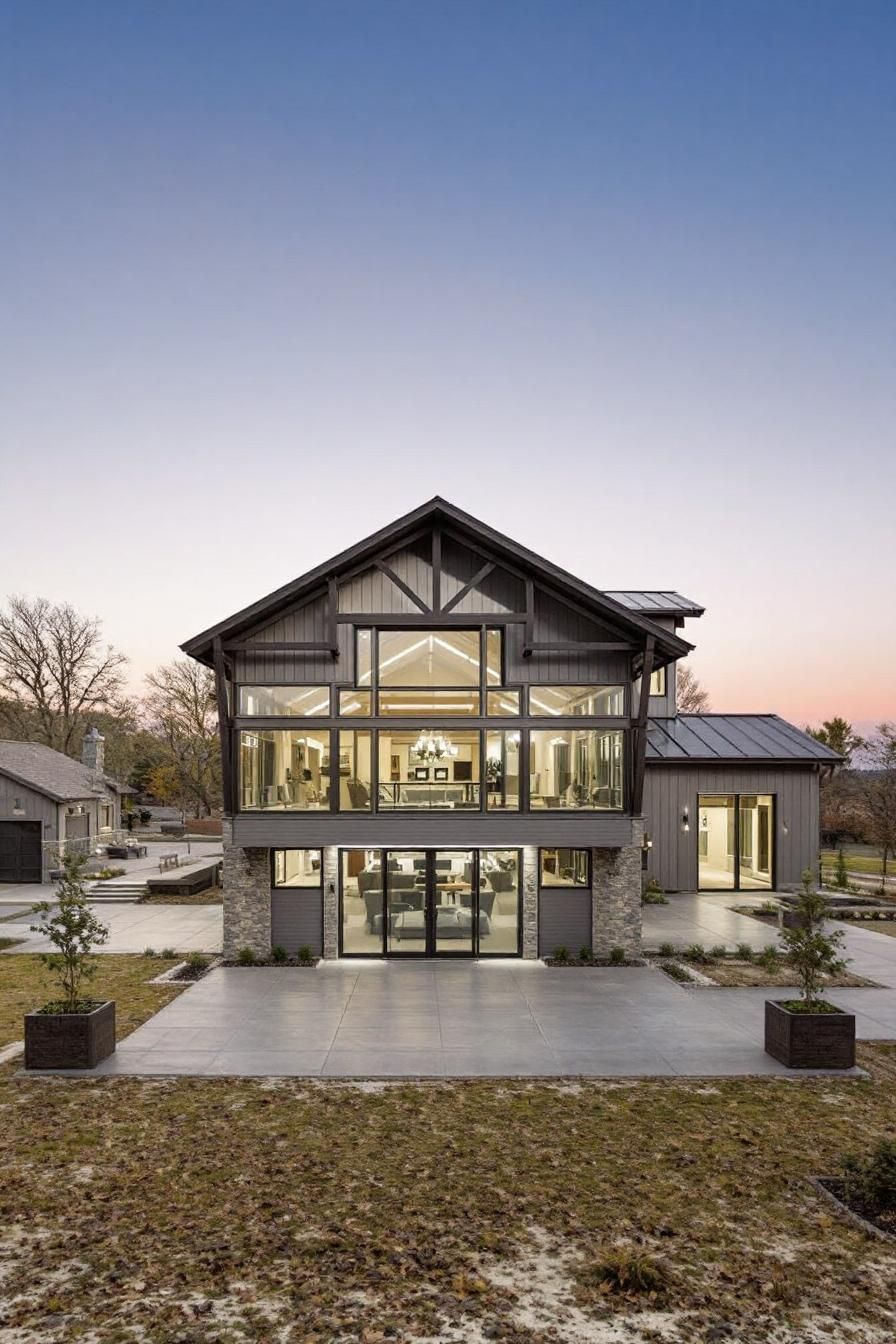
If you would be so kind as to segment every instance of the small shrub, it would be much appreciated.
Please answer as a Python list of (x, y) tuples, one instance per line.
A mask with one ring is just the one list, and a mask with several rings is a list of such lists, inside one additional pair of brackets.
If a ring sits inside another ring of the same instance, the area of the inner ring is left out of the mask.
[(562, 963), (568, 961), (569, 955), (567, 947), (560, 945), (553, 949), (553, 960)]
[(754, 951), (750, 944), (742, 942), (737, 944), (736, 950), (736, 954), (739, 959), (746, 962), (752, 962), (754, 959)]
[(757, 908), (757, 913), (777, 915), (779, 908), (778, 904), (770, 900), (764, 900)]
[(592, 959), (592, 950), (590, 946), (583, 946), (579, 951), (579, 960), (586, 962), (590, 962)]
[(207, 958), (201, 953), (196, 951), (192, 951), (187, 954), (185, 960), (187, 966), (190, 970), (195, 971), (204, 969), (208, 964)]
[(703, 944), (695, 943), (686, 948), (681, 955), (686, 960), (698, 964), (706, 964), (710, 959)]
[(151, 812), (146, 809), (141, 809), (139, 813), (139, 823), (145, 826), (149, 824), (152, 818)]
[(625, 949), (620, 947), (612, 947), (609, 953), (609, 960), (611, 965), (624, 965), (626, 958)]
[(252, 948), (248, 947), (244, 947), (239, 950), (237, 957), (238, 964), (242, 966), (254, 966), (256, 963), (256, 957)]
[(841, 847), (838, 851), (836, 868), (835, 883), (836, 887), (842, 890), (846, 890), (849, 880), (846, 862), (843, 850)]
[(280, 944), (272, 946), (271, 952), (271, 958), (274, 963), (278, 965), (282, 965), (287, 961), (288, 957), (287, 950)]
[(41, 954), (41, 960), (56, 979), (61, 994), (62, 1012), (73, 1013), (84, 1011), (92, 1001), (83, 996), (98, 967), (92, 952), (107, 941), (109, 930), (94, 915), (88, 903), (84, 883), (85, 856), (70, 852), (61, 857), (62, 878), (58, 884), (54, 902), (40, 902), (32, 906), (32, 912), (40, 918), (40, 922), (30, 926), (32, 931), (44, 935), (56, 951)]
[(727, 949), (725, 945), (720, 944), (712, 946), (708, 954), (711, 959), (719, 960), (727, 956)]
[(795, 972), (800, 987), (802, 1010), (809, 1012), (825, 1002), (820, 998), (820, 989), (825, 976), (833, 976), (842, 971), (847, 963), (840, 953), (844, 935), (842, 931), (826, 932), (824, 922), (830, 915), (830, 908), (826, 896), (816, 889), (813, 873), (808, 868), (802, 875), (803, 886), (796, 905), (796, 912), (801, 918), (799, 927), (782, 929), (781, 936), (784, 946), (784, 961)]
[(673, 944), (664, 941), (659, 948), (659, 955), (663, 957), (672, 957), (676, 955), (676, 950)]
[(642, 896), (642, 904), (669, 904), (661, 885), (655, 877), (651, 877), (646, 884)]
[(175, 958), (176, 954), (174, 950), (169, 947), (165, 947), (167, 948), (163, 948), (160, 954), (161, 957), (170, 959)]
[(779, 970), (782, 964), (782, 956), (778, 949), (774, 947), (767, 947), (760, 953), (756, 955), (755, 962), (765, 970), (769, 972), (773, 972)]
[(155, 949), (151, 947), (147, 947), (144, 951), (144, 956), (148, 958), (153, 958), (157, 955)]
[(682, 983), (693, 983), (693, 977), (687, 969), (677, 963), (673, 962), (664, 965), (662, 969), (671, 978)]
[(862, 1157), (847, 1155), (842, 1162), (847, 1202), (858, 1204), (878, 1217), (886, 1216), (888, 1222), (892, 1219), (896, 1224), (896, 1139), (881, 1139), (869, 1153)]
[(662, 1293), (669, 1285), (670, 1277), (667, 1267), (662, 1260), (639, 1248), (622, 1246), (615, 1248), (603, 1256), (593, 1267), (593, 1277), (600, 1284), (606, 1285), (610, 1291), (623, 1294)]
[(297, 954), (298, 960), (301, 964), (307, 964), (314, 960), (311, 948), (307, 945), (300, 946)]

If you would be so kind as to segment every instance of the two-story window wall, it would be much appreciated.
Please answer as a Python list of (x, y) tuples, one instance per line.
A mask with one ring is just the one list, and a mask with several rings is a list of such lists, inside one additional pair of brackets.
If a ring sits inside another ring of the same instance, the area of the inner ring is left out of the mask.
[[(626, 690), (621, 684), (506, 684), (503, 633), (500, 629), (361, 629), (354, 631), (354, 685), (239, 686), (239, 800), (243, 811), (431, 812), (436, 811), (621, 811), (626, 807), (627, 751)], [(289, 727), (275, 721), (299, 716), (316, 721)], [(350, 719), (368, 720), (366, 726), (341, 726)]]

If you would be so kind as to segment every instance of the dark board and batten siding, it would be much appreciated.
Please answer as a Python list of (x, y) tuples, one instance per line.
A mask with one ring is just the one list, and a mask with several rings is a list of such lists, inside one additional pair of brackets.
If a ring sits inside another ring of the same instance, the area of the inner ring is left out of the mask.
[(322, 814), (237, 814), (233, 820), (233, 843), (249, 847), (312, 848), (334, 845), (351, 848), (463, 848), (467, 847), (508, 848), (527, 846), (588, 848), (592, 847), (618, 847), (632, 843), (632, 819), (627, 816), (579, 816), (524, 814), (494, 817), (477, 813), (449, 815), (440, 810), (434, 817), (412, 813), (361, 815), (350, 813)]
[(271, 947), (281, 946), (293, 957), (300, 947), (308, 946), (316, 957), (322, 955), (323, 945), (323, 921), (322, 894), (319, 889), (280, 888), (271, 890)]
[[(348, 681), (354, 676), (352, 626), (339, 625), (337, 632), (340, 655), (335, 661), (329, 654), (273, 653), (269, 656), (257, 653), (245, 654), (237, 652), (234, 656), (235, 681), (245, 685), (271, 683), (285, 685), (298, 683), (329, 684), (335, 680)], [(329, 639), (329, 632), (326, 597), (321, 597), (305, 605), (287, 612), (275, 621), (255, 630), (241, 641), (252, 645), (282, 642), (321, 642)]]
[[(51, 843), (57, 840), (59, 805), (53, 800), (4, 775), (0, 775), (0, 820), (38, 822), (40, 826), (42, 880), (48, 880), (51, 863)], [(24, 809), (24, 817), (18, 817), (13, 813), (17, 803)]]
[[(770, 794), (775, 796), (775, 825), (776, 881), (778, 886), (798, 886), (804, 869), (816, 869), (818, 850), (819, 782), (815, 767), (788, 767), (784, 768), (695, 764), (690, 766), (652, 765), (648, 762), (645, 782), (644, 807), (647, 834), (653, 842), (648, 871), (669, 891), (696, 891), (698, 886), (698, 836), (697, 799), (700, 794)], [(684, 808), (689, 812), (690, 831), (681, 830)]]
[(562, 946), (567, 948), (571, 956), (577, 956), (582, 947), (590, 947), (592, 943), (592, 894), (589, 888), (567, 889), (557, 887), (539, 890), (538, 952), (540, 957), (551, 956), (555, 948)]

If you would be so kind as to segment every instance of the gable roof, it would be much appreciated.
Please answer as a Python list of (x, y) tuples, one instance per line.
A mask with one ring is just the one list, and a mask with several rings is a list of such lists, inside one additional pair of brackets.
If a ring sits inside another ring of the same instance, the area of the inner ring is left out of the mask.
[(98, 790), (93, 772), (80, 762), (44, 745), (32, 742), (0, 739), (0, 773), (36, 792), (60, 802), (87, 799), (100, 796), (107, 791), (114, 792), (125, 791), (108, 777), (104, 777), (105, 790)]
[(398, 546), (404, 538), (426, 524), (446, 524), (462, 538), (467, 536), (510, 564), (532, 571), (556, 590), (590, 607), (598, 616), (655, 637), (658, 656), (661, 661), (684, 656), (693, 649), (690, 644), (656, 624), (646, 615), (622, 603), (614, 596), (600, 591), (442, 498), (436, 497), (263, 598), (183, 643), (180, 648), (190, 656), (208, 663), (214, 638), (238, 638), (258, 625), (321, 588), (328, 578), (371, 560), (386, 548)]
[(831, 749), (774, 714), (681, 714), (673, 719), (651, 718), (648, 723), (646, 762), (760, 762), (838, 764), (843, 758)]

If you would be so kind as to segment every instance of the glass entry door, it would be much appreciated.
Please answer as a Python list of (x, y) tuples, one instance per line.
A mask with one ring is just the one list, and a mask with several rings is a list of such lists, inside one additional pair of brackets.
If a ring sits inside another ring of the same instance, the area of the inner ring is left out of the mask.
[(472, 955), (474, 951), (474, 932), (477, 855), (475, 851), (391, 851), (386, 851), (385, 891), (386, 895), (386, 952), (391, 955)]

